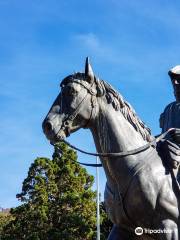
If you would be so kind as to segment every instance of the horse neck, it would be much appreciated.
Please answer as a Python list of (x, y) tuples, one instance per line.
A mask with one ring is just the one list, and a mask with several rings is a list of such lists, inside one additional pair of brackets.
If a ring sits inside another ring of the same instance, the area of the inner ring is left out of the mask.
[[(98, 152), (110, 152), (110, 153), (114, 152), (118, 152), (130, 150), (137, 148), (143, 145), (148, 142), (144, 140), (140, 133), (136, 131), (132, 125), (128, 122), (120, 111), (115, 111), (111, 104), (106, 104), (105, 101), (99, 101), (98, 107), (96, 110), (96, 117), (92, 126), (90, 130), (92, 132), (96, 147)], [(106, 175), (109, 184), (113, 187), (115, 181), (123, 185), (127, 185), (126, 180), (128, 183), (128, 176), (130, 169), (134, 167), (140, 159), (136, 156), (130, 156), (118, 159), (118, 163), (115, 158), (106, 158), (102, 157), (101, 159)]]
[(99, 100), (98, 109), (96, 109), (96, 117), (92, 126), (91, 129), (96, 145), (98, 151), (105, 152), (117, 152), (130, 150), (141, 146), (146, 142), (143, 138), (140, 133), (135, 130), (135, 129), (122, 114), (121, 111), (117, 111), (113, 108), (111, 104), (106, 104), (105, 101)]

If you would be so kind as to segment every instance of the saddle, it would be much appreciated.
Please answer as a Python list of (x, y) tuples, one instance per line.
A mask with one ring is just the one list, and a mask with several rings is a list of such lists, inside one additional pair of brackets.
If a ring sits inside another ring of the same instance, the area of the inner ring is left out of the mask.
[(172, 131), (161, 140), (158, 142), (157, 147), (158, 152), (161, 157), (162, 160), (164, 165), (169, 169), (172, 169), (174, 172), (176, 176), (177, 181), (180, 183), (180, 129), (173, 129), (173, 131)]

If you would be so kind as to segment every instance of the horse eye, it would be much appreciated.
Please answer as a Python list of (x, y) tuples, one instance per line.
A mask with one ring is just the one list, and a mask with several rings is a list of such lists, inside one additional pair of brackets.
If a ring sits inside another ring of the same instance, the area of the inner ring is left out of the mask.
[(68, 87), (65, 92), (66, 95), (69, 96), (73, 96), (77, 94), (77, 92), (74, 88), (70, 87)]
[(176, 79), (175, 78), (174, 83), (179, 85), (180, 83), (180, 79)]

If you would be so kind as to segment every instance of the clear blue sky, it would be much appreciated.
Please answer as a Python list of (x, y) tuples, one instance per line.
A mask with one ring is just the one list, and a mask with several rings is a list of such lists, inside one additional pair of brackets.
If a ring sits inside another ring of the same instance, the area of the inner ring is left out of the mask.
[[(42, 121), (59, 91), (59, 83), (61, 79), (75, 71), (83, 71), (85, 56), (90, 56), (95, 73), (101, 78), (110, 82), (129, 101), (141, 118), (152, 130), (154, 134), (159, 133), (159, 115), (167, 104), (174, 100), (171, 84), (167, 73), (170, 68), (180, 63), (180, 30), (179, 26), (180, 20), (180, 1), (154, 0), (149, 1), (143, 0), (134, 1), (120, 0), (93, 0), (89, 1), (77, 0), (46, 0), (42, 1), (36, 0), (26, 1), (0, 0), (0, 138), (0, 161), (1, 165), (0, 184), (0, 206), (5, 207), (17, 206), (18, 202), (15, 197), (16, 193), (20, 192), (23, 179), (27, 176), (27, 172), (30, 165), (37, 156), (51, 157), (53, 150), (43, 134), (41, 128)], [(69, 138), (70, 142), (90, 151), (94, 151), (94, 146), (92, 138), (88, 131), (82, 131)], [(81, 161), (94, 162), (93, 158), (79, 155)], [(101, 191), (103, 191), (105, 178), (101, 171)], [(89, 172), (95, 175), (94, 170), (88, 168)]]

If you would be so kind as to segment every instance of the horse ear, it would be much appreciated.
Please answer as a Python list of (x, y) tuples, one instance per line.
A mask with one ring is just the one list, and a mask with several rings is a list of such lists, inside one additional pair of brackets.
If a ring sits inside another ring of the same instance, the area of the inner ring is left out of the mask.
[(85, 67), (85, 77), (86, 77), (88, 82), (90, 82), (90, 83), (94, 81), (94, 74), (91, 66), (89, 61), (89, 57), (86, 58)]
[(95, 77), (96, 88), (97, 92), (97, 96), (100, 97), (104, 95), (105, 93), (105, 88), (103, 84), (100, 80), (98, 80), (100, 79)]

